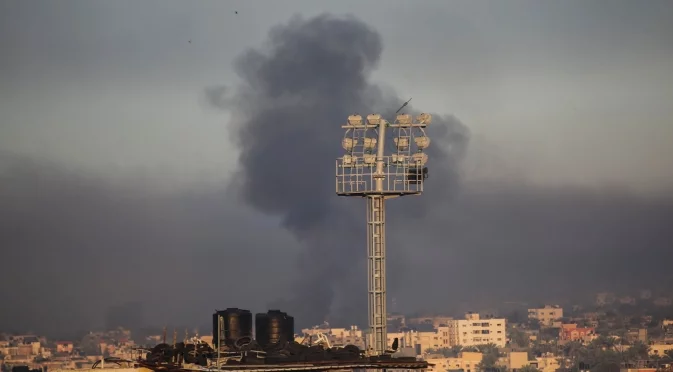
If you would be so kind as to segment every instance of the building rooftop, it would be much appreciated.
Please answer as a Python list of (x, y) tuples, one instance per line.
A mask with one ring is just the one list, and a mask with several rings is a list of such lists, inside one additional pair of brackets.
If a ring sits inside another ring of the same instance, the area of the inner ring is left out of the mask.
[(432, 365), (424, 361), (396, 361), (393, 359), (389, 361), (367, 362), (368, 361), (358, 362), (347, 361), (341, 362), (337, 361), (293, 363), (283, 364), (250, 364), (228, 365), (222, 365), (219, 369), (215, 366), (209, 367), (201, 367), (196, 365), (178, 367), (180, 366), (169, 367), (165, 365), (156, 366), (148, 365), (141, 363), (142, 367), (157, 371), (185, 372), (192, 371), (202, 371), (206, 372), (225, 371), (267, 372), (315, 371), (355, 369), (426, 369)]

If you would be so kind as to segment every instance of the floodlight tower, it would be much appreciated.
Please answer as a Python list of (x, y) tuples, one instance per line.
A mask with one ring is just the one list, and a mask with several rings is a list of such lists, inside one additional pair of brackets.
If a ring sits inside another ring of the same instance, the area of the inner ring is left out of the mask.
[[(341, 196), (352, 196), (365, 197), (367, 201), (368, 296), (368, 312), (370, 332), (369, 347), (377, 355), (383, 354), (387, 348), (386, 274), (385, 263), (386, 252), (385, 239), (385, 200), (407, 195), (420, 195), (423, 190), (423, 184), (428, 174), (426, 165), (428, 158), (424, 151), (431, 142), (424, 130), (431, 121), (431, 115), (423, 113), (414, 119), (410, 114), (398, 114), (394, 123), (387, 122), (380, 114), (371, 114), (366, 117), (366, 123), (361, 115), (355, 114), (349, 116), (346, 124), (341, 127), (347, 130), (341, 143), (346, 153), (336, 160), (336, 193)], [(394, 148), (386, 155), (386, 143), (387, 129), (391, 129)]]

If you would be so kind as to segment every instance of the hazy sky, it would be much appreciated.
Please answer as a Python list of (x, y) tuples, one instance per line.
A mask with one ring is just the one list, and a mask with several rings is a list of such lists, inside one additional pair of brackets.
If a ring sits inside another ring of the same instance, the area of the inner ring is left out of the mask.
[[(294, 34), (273, 27), (287, 25), (293, 15), (353, 14), (380, 37), (382, 50), (363, 77), (365, 84), (393, 94), (372, 104), (394, 106), (412, 96), (415, 109), (453, 116), (470, 131), (465, 155), (432, 160), (461, 176), (457, 193), (445, 194), (433, 209), (430, 191), (414, 223), (427, 229), (419, 239), (397, 232), (399, 259), (390, 263), (399, 270), (393, 286), (404, 310), (447, 308), (470, 299), (463, 280), (484, 289), (476, 303), (497, 291), (499, 297), (533, 296), (550, 288), (532, 287), (527, 270), (548, 275), (537, 286), (550, 285), (555, 297), (572, 287), (556, 265), (581, 262), (589, 273), (594, 263), (614, 261), (621, 271), (636, 255), (644, 262), (658, 261), (673, 246), (671, 194), (673, 177), (673, 1), (331, 1), (57, 1), (4, 0), (0, 5), (0, 214), (0, 247), (4, 263), (0, 264), (0, 293), (17, 305), (0, 309), (0, 326), (11, 324), (50, 328), (45, 312), (60, 308), (60, 323), (76, 312), (84, 326), (100, 324), (105, 317), (89, 314), (126, 301), (144, 301), (148, 312), (176, 296), (172, 311), (164, 312), (157, 323), (204, 316), (215, 307), (246, 306), (261, 310), (303, 276), (295, 261), (314, 244), (337, 237), (312, 233), (309, 243), (281, 225), (296, 210), (270, 210), (239, 195), (233, 179), (242, 146), (272, 163), (274, 156), (237, 141), (237, 126), (254, 116), (255, 100), (245, 101), (246, 120), (238, 120), (235, 107), (209, 104), (207, 90), (219, 86), (240, 99), (250, 90), (262, 109), (273, 107), (275, 97), (243, 74), (262, 71), (235, 66), (249, 49), (275, 48), (274, 37), (291, 40)], [(315, 126), (338, 126), (349, 113), (345, 98), (321, 115)], [(339, 33), (319, 32), (324, 47), (347, 58), (348, 48)], [(334, 290), (337, 298), (350, 291), (364, 291), (360, 268), (341, 282)], [(630, 275), (596, 279), (595, 288), (630, 282)], [(423, 300), (417, 288), (428, 285), (446, 298)], [(248, 276), (249, 288), (223, 288), (222, 282)], [(32, 294), (49, 298), (53, 304), (37, 310)], [(288, 63), (309, 61), (302, 51), (294, 49)], [(335, 199), (362, 213), (365, 205)], [(498, 277), (509, 279), (488, 290), (489, 282)], [(670, 284), (673, 275), (657, 273), (656, 278)], [(318, 96), (330, 99), (329, 87), (321, 86)], [(320, 190), (312, 197), (333, 196), (333, 190)], [(315, 71), (332, 76), (326, 63)], [(390, 209), (402, 213), (411, 201)], [(348, 87), (336, 79), (334, 90)], [(321, 212), (333, 215), (332, 203)], [(333, 157), (339, 156), (337, 134)], [(328, 176), (334, 163), (325, 161)], [(482, 263), (487, 273), (475, 274)], [(295, 97), (312, 97), (304, 90)], [(269, 260), (252, 260), (269, 253)]]

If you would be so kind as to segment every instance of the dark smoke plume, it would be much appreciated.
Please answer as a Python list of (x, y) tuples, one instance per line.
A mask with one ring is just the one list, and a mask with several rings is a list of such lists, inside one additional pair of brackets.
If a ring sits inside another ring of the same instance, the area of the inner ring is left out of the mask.
[[(344, 131), (339, 127), (350, 113), (380, 112), (391, 116), (403, 100), (369, 82), (369, 75), (379, 62), (383, 46), (379, 34), (354, 17), (337, 18), (327, 14), (310, 19), (294, 18), (287, 24), (273, 28), (270, 33), (267, 47), (259, 50), (250, 50), (239, 58), (235, 67), (243, 82), (231, 100), (235, 124), (233, 131), (240, 147), (240, 189), (245, 200), (253, 207), (265, 213), (282, 217), (282, 225), (293, 233), (304, 248), (299, 264), (300, 278), (295, 291), (296, 297), (289, 306), (304, 324), (318, 324), (331, 312), (335, 293), (341, 291), (345, 303), (360, 302), (366, 299), (365, 286), (350, 294), (342, 283), (350, 276), (361, 276), (360, 283), (366, 283), (362, 268), (365, 259), (364, 202), (339, 199), (334, 194), (334, 159), (344, 151), (339, 146)], [(454, 189), (457, 181), (456, 162), (463, 154), (467, 141), (467, 129), (454, 117), (436, 117), (430, 133), (434, 140), (432, 153), (434, 170), (432, 187), (437, 195)], [(209, 102), (225, 104), (221, 90), (211, 88), (206, 90)], [(430, 204), (426, 202), (405, 205), (417, 215)]]
[(147, 325), (147, 320), (144, 313), (143, 304), (140, 302), (135, 301), (133, 302), (128, 302), (110, 307), (107, 312), (105, 327), (109, 330), (113, 330), (120, 327), (134, 330), (141, 329)]
[[(123, 326), (133, 329), (180, 324), (191, 326), (207, 323), (212, 308), (231, 306), (262, 310), (266, 303), (263, 299), (277, 293), (276, 286), (285, 287), (283, 278), (291, 261), (268, 249), (272, 243), (288, 247), (292, 239), (278, 229), (267, 229), (264, 234), (248, 234), (250, 226), (264, 225), (265, 220), (238, 205), (223, 188), (174, 193), (158, 192), (155, 187), (139, 187), (137, 177), (119, 184), (42, 160), (27, 159), (0, 151), (0, 331), (34, 332), (52, 337), (72, 337), (73, 333)], [(228, 286), (245, 276), (245, 286)]]

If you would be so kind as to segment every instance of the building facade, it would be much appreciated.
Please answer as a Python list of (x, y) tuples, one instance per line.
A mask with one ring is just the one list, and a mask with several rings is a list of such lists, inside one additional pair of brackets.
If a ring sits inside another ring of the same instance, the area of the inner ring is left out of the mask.
[(488, 318), (482, 319), (478, 313), (467, 313), (465, 319), (450, 321), (447, 326), (448, 330), (448, 338), (447, 343), (451, 346), (459, 345), (464, 346), (474, 346), (488, 344), (493, 344), (503, 348), (506, 344), (506, 320), (503, 318)]
[(596, 333), (594, 328), (586, 327), (588, 328), (581, 328), (577, 327), (577, 324), (563, 324), (559, 332), (559, 341), (563, 342), (574, 341), (579, 341), (585, 343), (590, 342), (597, 337)]
[(456, 371), (461, 370), (465, 372), (477, 372), (483, 356), (482, 353), (474, 352), (462, 352), (457, 358), (448, 358), (433, 356), (428, 357), (426, 361), (433, 366), (425, 371), (429, 372), (437, 372)]
[(538, 320), (542, 326), (551, 327), (563, 317), (563, 310), (560, 306), (556, 305), (546, 305), (542, 308), (538, 308), (528, 309), (528, 318)]
[(468, 313), (464, 319), (445, 319), (446, 325), (437, 326), (434, 331), (426, 332), (411, 331), (399, 332), (387, 332), (389, 346), (398, 337), (399, 348), (414, 348), (417, 355), (425, 354), (428, 350), (433, 349), (449, 348), (455, 346), (461, 346), (465, 347), (489, 344), (494, 344), (499, 347), (505, 347), (507, 342), (506, 335), (506, 320), (501, 318), (481, 318), (478, 314)]

